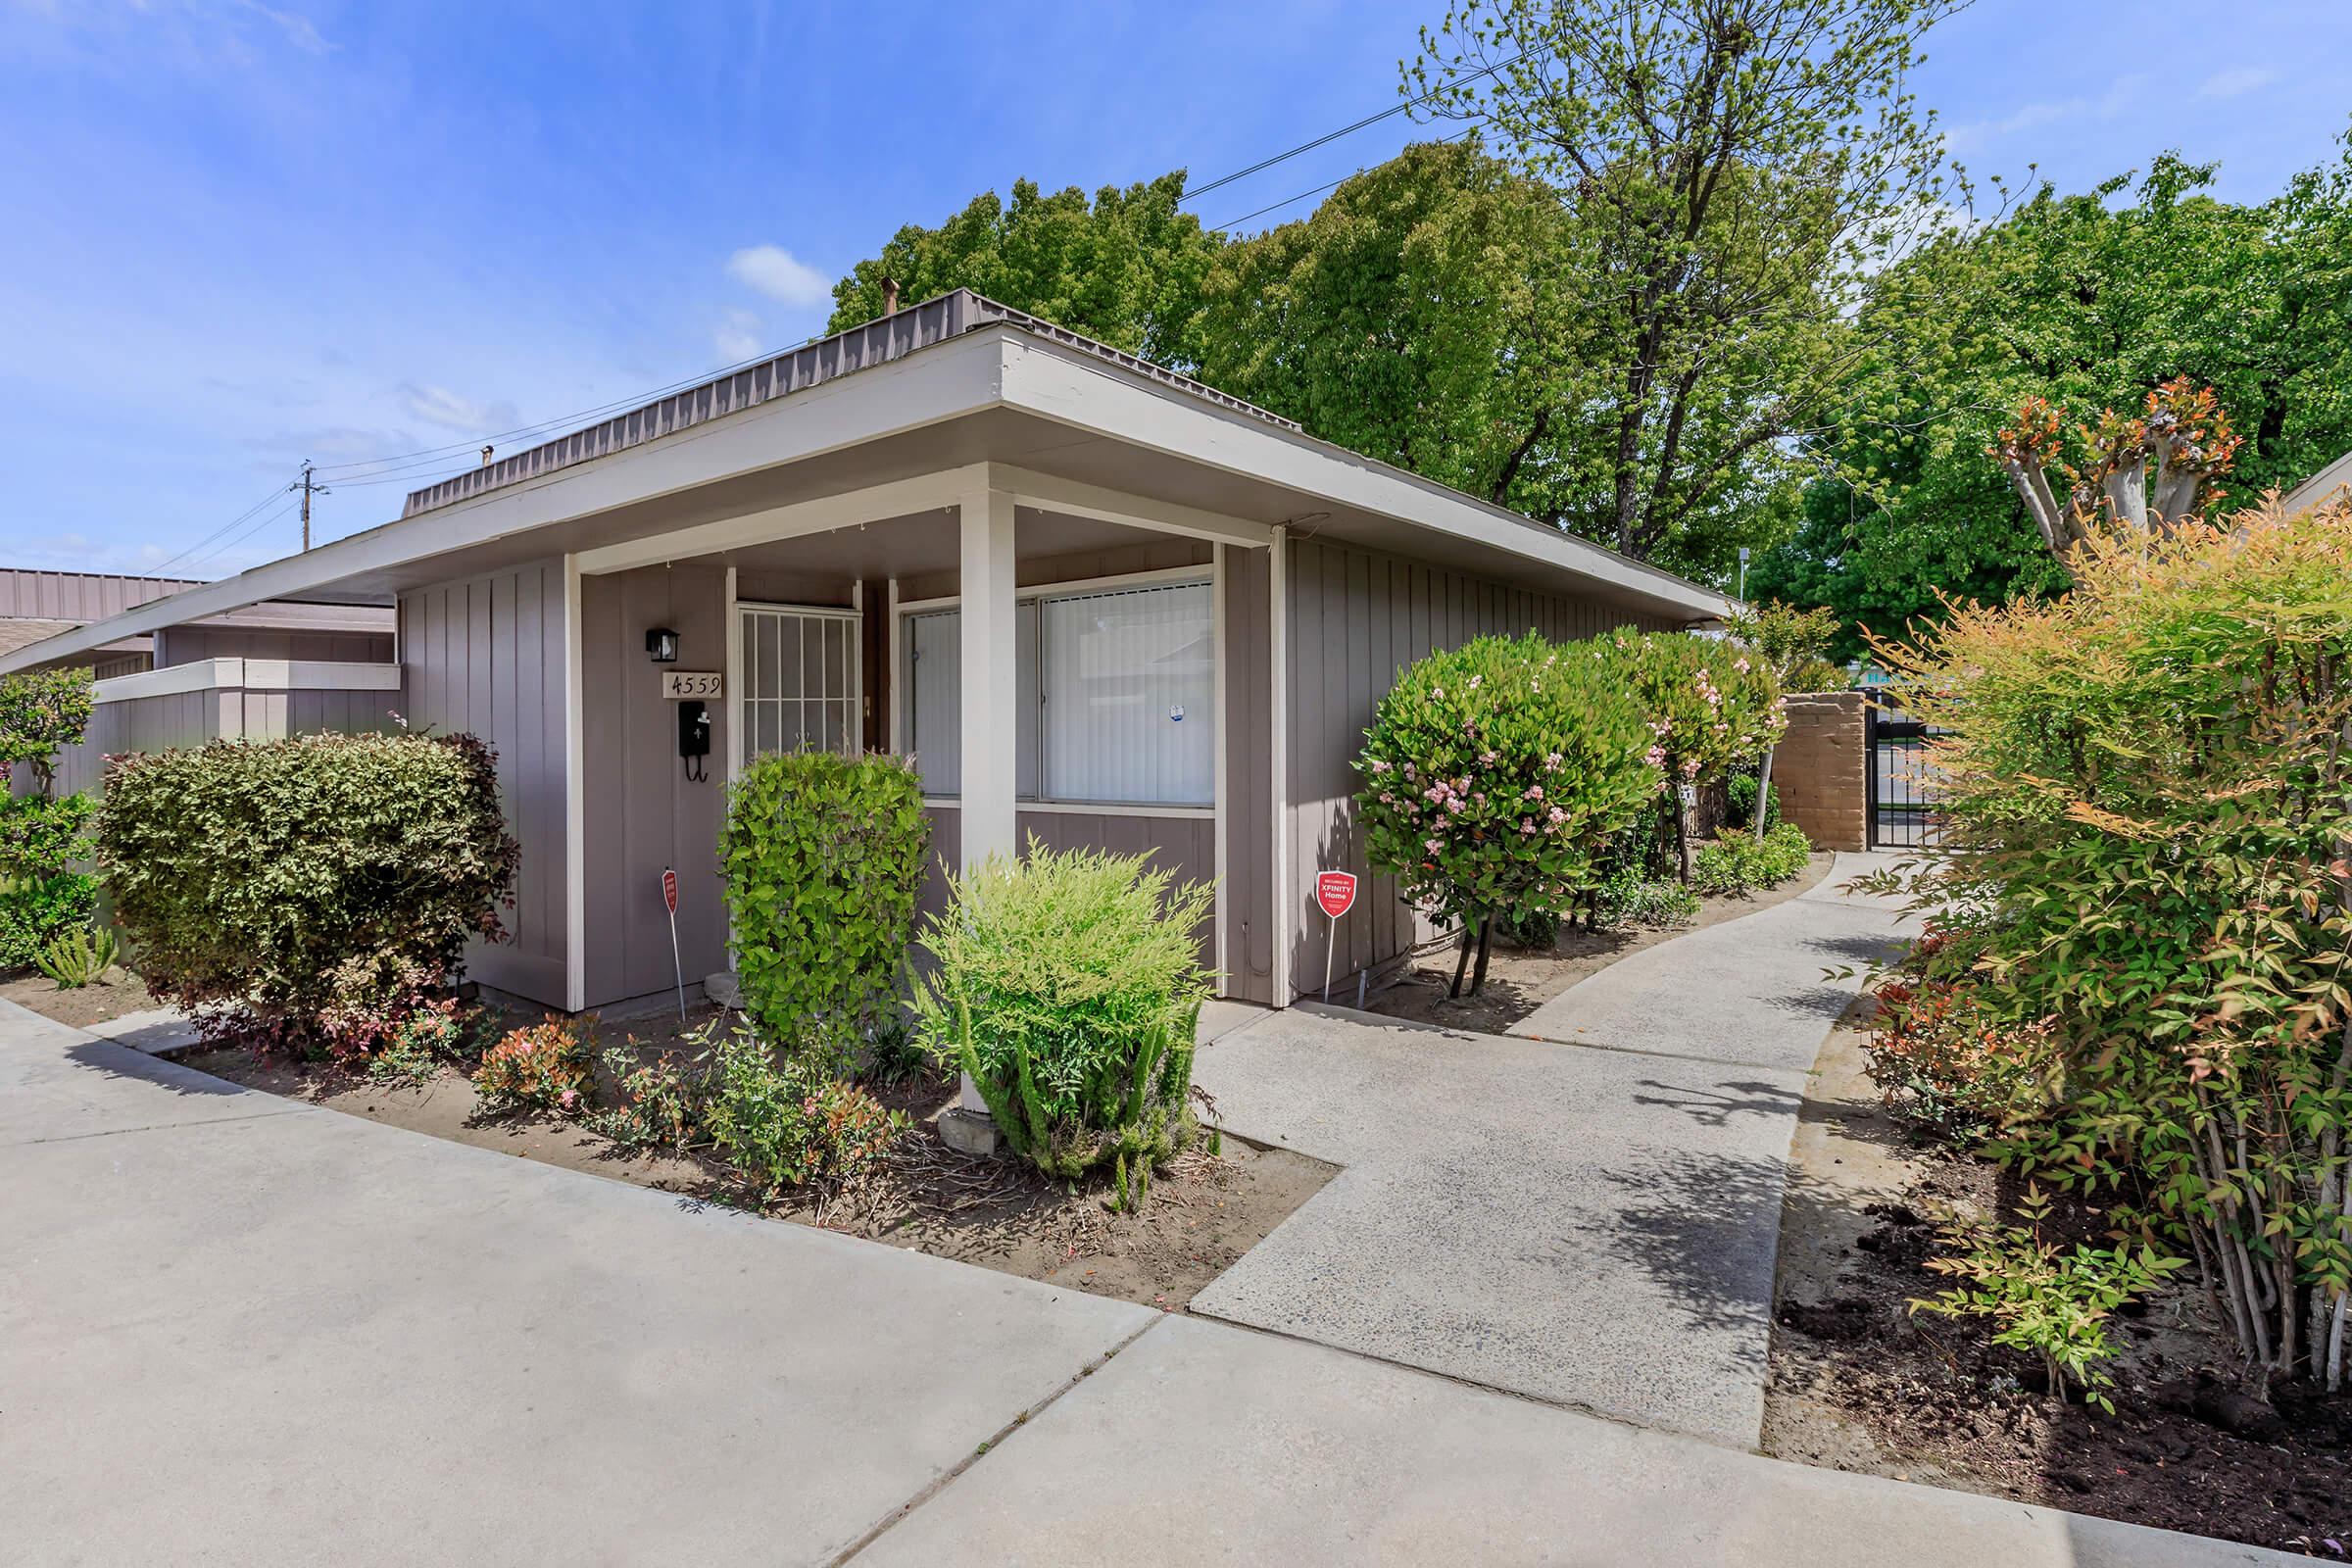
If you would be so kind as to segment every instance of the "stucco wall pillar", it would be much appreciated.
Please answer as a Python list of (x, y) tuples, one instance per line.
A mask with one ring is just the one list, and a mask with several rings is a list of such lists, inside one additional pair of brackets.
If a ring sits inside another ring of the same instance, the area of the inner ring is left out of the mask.
[(994, 854), (1011, 858), (1016, 852), (1016, 672), (1014, 542), (1016, 510), (1011, 494), (988, 489), (968, 495), (961, 501), (960, 638), (961, 854), (966, 868), (978, 865)]
[(1866, 696), (1859, 691), (1792, 694), (1787, 700), (1788, 729), (1775, 751), (1772, 782), (1783, 819), (1796, 824), (1818, 849), (1860, 851), (1867, 847)]

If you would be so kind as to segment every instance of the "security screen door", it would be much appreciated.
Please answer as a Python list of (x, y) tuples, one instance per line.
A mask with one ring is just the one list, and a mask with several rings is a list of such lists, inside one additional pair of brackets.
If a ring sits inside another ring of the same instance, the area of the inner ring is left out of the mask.
[(862, 748), (858, 612), (771, 606), (744, 606), (740, 608), (743, 669), (741, 702), (745, 758), (803, 749), (832, 751), (852, 756)]

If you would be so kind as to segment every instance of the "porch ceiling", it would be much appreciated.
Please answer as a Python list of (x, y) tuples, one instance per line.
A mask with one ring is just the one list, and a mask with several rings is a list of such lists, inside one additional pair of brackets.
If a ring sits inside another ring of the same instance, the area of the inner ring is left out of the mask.
[[(961, 533), (956, 513), (938, 508), (819, 534), (724, 551), (694, 559), (750, 569), (776, 568), (852, 578), (908, 577), (958, 570)], [(1147, 530), (1027, 507), (1016, 509), (1016, 560), (1025, 561), (1110, 549), (1164, 537)]]

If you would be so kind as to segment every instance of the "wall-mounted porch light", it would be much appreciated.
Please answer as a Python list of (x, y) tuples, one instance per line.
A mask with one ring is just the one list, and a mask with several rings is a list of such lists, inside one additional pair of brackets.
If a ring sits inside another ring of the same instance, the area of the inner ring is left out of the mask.
[(674, 630), (664, 627), (654, 627), (646, 632), (646, 650), (651, 660), (658, 663), (674, 663), (678, 656), (678, 635)]

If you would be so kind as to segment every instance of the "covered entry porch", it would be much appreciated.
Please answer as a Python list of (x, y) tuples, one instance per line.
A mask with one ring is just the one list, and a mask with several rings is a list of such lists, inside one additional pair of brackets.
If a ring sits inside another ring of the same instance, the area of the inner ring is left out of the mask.
[[(728, 783), (761, 754), (805, 748), (904, 754), (920, 772), (934, 838), (924, 907), (943, 906), (946, 872), (1037, 842), (1144, 854), (1177, 876), (1217, 885), (1216, 916), (1201, 945), (1227, 996), (1273, 1001), (1270, 527), (996, 465), (983, 465), (630, 541), (571, 557), (582, 693), (575, 812), (579, 881), (572, 1007), (597, 1007), (665, 991), (673, 982), (662, 870), (679, 873), (678, 936), (688, 983), (729, 967), (716, 848)], [(697, 703), (708, 725), (701, 757), (690, 720)]]

